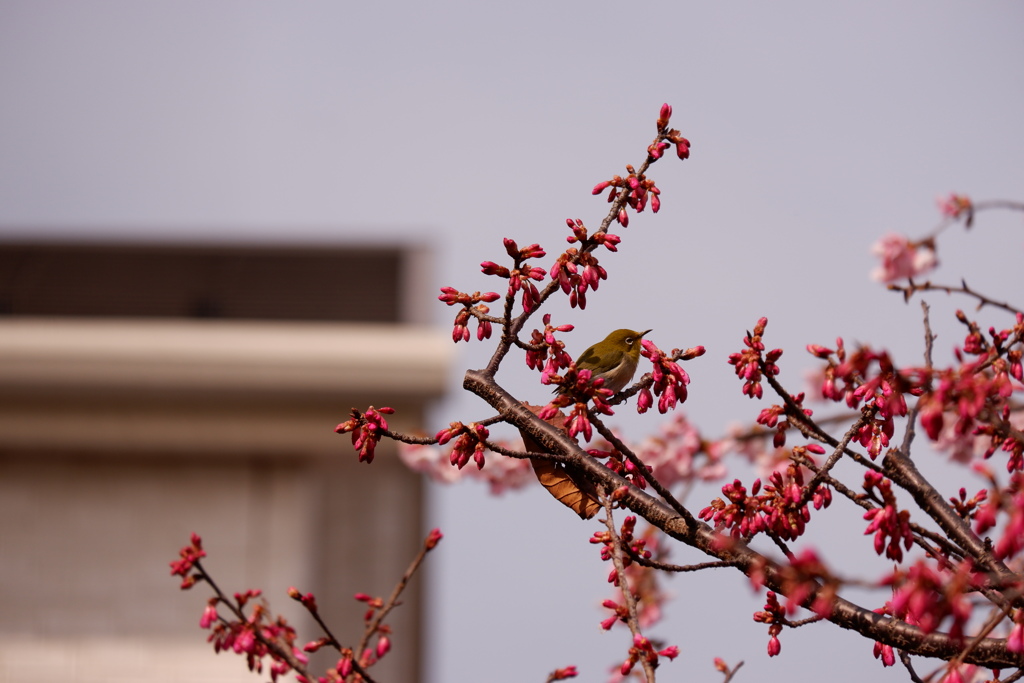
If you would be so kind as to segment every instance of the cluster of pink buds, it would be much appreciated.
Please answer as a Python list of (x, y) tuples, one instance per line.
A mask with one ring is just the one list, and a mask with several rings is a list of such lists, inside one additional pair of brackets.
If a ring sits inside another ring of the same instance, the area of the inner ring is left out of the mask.
[(748, 397), (761, 399), (763, 395), (763, 389), (761, 384), (762, 374), (773, 377), (779, 372), (777, 362), (783, 353), (782, 349), (776, 349), (764, 354), (765, 348), (762, 339), (767, 323), (767, 318), (761, 317), (755, 326), (753, 334), (749, 333), (744, 337), (743, 343), (748, 348), (730, 355), (728, 361), (734, 368), (736, 375), (744, 381), (742, 393)]
[(586, 402), (591, 401), (591, 411), (612, 416), (614, 412), (606, 400), (614, 394), (608, 389), (604, 388), (604, 378), (592, 379), (592, 372), (588, 369), (577, 370), (573, 362), (564, 376), (552, 375), (545, 375), (544, 379), (545, 383), (561, 385), (566, 391), (558, 395), (537, 414), (541, 420), (549, 420), (557, 415), (563, 407), (574, 406), (566, 419), (566, 430), (569, 436), (575, 439), (577, 435), (582, 434), (588, 443), (593, 437), (593, 429)]
[(892, 646), (876, 641), (873, 647), (873, 656), (881, 661), (884, 667), (892, 667), (895, 663), (895, 656)]
[(590, 245), (605, 246), (609, 251), (616, 252), (617, 246), (621, 241), (620, 237), (610, 233), (599, 231), (591, 237), (588, 237), (588, 231), (583, 222), (579, 219), (567, 219), (566, 222), (573, 234), (567, 237), (567, 242), (571, 244), (578, 242), (589, 252)]
[(591, 251), (581, 251), (575, 248), (569, 248), (559, 256), (556, 262), (551, 269), (551, 278), (558, 283), (562, 291), (569, 296), (570, 306), (574, 308), (578, 306), (581, 310), (586, 308), (586, 296), (588, 289), (597, 290), (601, 280), (607, 280), (607, 272), (599, 263), (597, 258)]
[[(623, 202), (615, 219), (624, 227), (628, 226), (629, 217), (627, 211), (627, 206), (638, 213), (642, 212), (649, 203), (654, 213), (658, 212), (660, 205), (660, 192), (653, 180), (647, 179), (643, 172), (637, 172), (632, 165), (626, 165), (627, 176), (614, 176), (609, 180), (598, 183), (592, 190), (593, 195), (599, 195), (610, 187), (607, 202), (612, 203), (621, 198)], [(648, 158), (643, 168), (661, 158), (669, 146), (675, 145), (677, 156), (681, 159), (689, 158), (690, 142), (681, 135), (679, 131), (668, 127), (672, 112), (672, 107), (664, 103), (660, 110), (657, 125), (658, 135), (648, 148)]]
[(462, 469), (472, 458), (477, 465), (478, 469), (482, 469), (485, 463), (484, 452), (489, 431), (486, 427), (477, 423), (472, 423), (465, 425), (461, 422), (451, 422), (448, 428), (440, 430), (435, 437), (439, 445), (444, 445), (457, 436), (458, 437), (450, 455), (450, 461), (452, 465)]
[(845, 401), (848, 407), (856, 409), (863, 405), (874, 410), (873, 417), (862, 425), (855, 437), (856, 441), (866, 448), (873, 459), (887, 447), (894, 432), (894, 418), (907, 416), (906, 395), (919, 396), (924, 393), (929, 374), (920, 368), (897, 370), (886, 351), (876, 351), (864, 345), (848, 355), (842, 339), (837, 337), (835, 350), (816, 344), (808, 345), (807, 350), (817, 357), (828, 360), (822, 385), (822, 397), (834, 401)]
[[(811, 513), (804, 499), (803, 468), (791, 462), (784, 473), (777, 471), (771, 473), (762, 493), (761, 479), (754, 480), (749, 495), (739, 479), (721, 488), (727, 502), (718, 497), (698, 515), (705, 521), (714, 520), (717, 529), (729, 529), (732, 536), (747, 538), (764, 531), (769, 530), (784, 540), (794, 540), (803, 534)], [(832, 501), (831, 491), (826, 486), (819, 484), (811, 498), (816, 509), (828, 507)], [(815, 443), (802, 447), (804, 451), (821, 454), (824, 450)]]
[[(246, 657), (249, 670), (261, 673), (263, 669), (263, 659), (268, 656), (271, 661), (269, 671), (272, 682), (292, 670), (292, 664), (284, 653), (290, 653), (294, 660), (304, 665), (309, 661), (307, 655), (295, 646), (296, 633), (283, 617), (279, 616), (268, 622), (266, 607), (257, 603), (246, 620), (223, 620), (213, 628), (209, 641), (213, 643), (215, 652), (230, 651)], [(239, 610), (243, 609), (249, 600), (261, 594), (257, 589), (234, 595)]]
[[(777, 404), (773, 405), (762, 410), (756, 419), (757, 423), (775, 430), (775, 434), (773, 438), (773, 447), (780, 448), (786, 444), (786, 432), (791, 426), (789, 419), (781, 419), (786, 417), (786, 406)], [(810, 417), (813, 413), (812, 409), (803, 408), (802, 403), (805, 397), (805, 393), (801, 392), (795, 395), (790, 395), (790, 398), (796, 406), (800, 408), (805, 416)]]
[[(785, 474), (779, 471), (772, 472), (760, 500), (761, 508), (767, 528), (784, 540), (794, 540), (804, 533), (805, 527), (810, 518), (810, 511), (803, 499), (803, 468), (791, 463)], [(828, 506), (832, 500), (827, 488), (822, 487), (826, 493), (820, 500), (816, 498), (815, 503), (816, 508)], [(821, 449), (815, 444), (809, 444), (805, 449)]]
[(809, 607), (818, 617), (827, 618), (832, 614), (839, 583), (827, 568), (816, 552), (810, 548), (806, 548), (780, 568), (782, 589), (786, 597), (785, 614), (790, 617), (814, 595)]
[(646, 470), (641, 471), (629, 460), (625, 459), (619, 451), (613, 448), (606, 450), (594, 448), (586, 450), (589, 455), (599, 460), (606, 460), (604, 465), (641, 489), (647, 489), (647, 480), (645, 475), (649, 474), (652, 468), (648, 466)]
[(665, 657), (671, 660), (679, 655), (679, 646), (671, 646), (657, 651), (651, 641), (640, 633), (635, 633), (633, 639), (633, 644), (629, 651), (627, 658), (619, 668), (619, 672), (623, 677), (628, 676), (636, 664), (643, 659), (653, 667), (660, 665), (659, 657)]
[(464, 306), (456, 315), (452, 336), (454, 342), (469, 341), (470, 337), (468, 326), (472, 317), (476, 317), (478, 322), (477, 339), (482, 340), (490, 336), (492, 330), (491, 323), (487, 316), (490, 309), (484, 302), (490, 303), (500, 298), (500, 295), (494, 292), (488, 292), (482, 293), (478, 291), (471, 294), (461, 292), (451, 287), (441, 287), (442, 294), (437, 298), (449, 306), (458, 305)]
[(957, 418), (953, 428), (955, 433), (965, 435), (973, 432), (979, 421), (986, 421), (990, 417), (1006, 414), (1007, 401), (1015, 389), (1006, 374), (991, 374), (984, 371), (991, 364), (983, 359), (954, 368), (950, 368), (936, 372), (933, 389), (921, 397), (921, 423), (929, 437), (934, 440), (938, 439), (945, 423), (945, 411), (952, 410)]
[[(969, 328), (962, 352), (978, 356), (977, 361), (937, 372), (932, 391), (921, 398), (921, 422), (929, 437), (947, 442), (972, 444), (974, 437), (987, 436), (989, 442), (983, 457), (988, 459), (997, 449), (1008, 453), (1007, 471), (1014, 472), (1024, 469), (1024, 438), (1011, 422), (1011, 396), (1020, 390), (1024, 372), (1021, 361), (1024, 350), (1024, 315), (1017, 313), (1014, 326), (998, 331), (990, 326), (987, 340), (976, 324), (968, 320), (962, 311), (957, 311), (957, 318)], [(949, 413), (957, 418), (946, 434), (942, 431)]]
[(785, 619), (785, 611), (779, 602), (776, 595), (773, 591), (767, 591), (767, 599), (763, 611), (756, 612), (753, 616), (754, 622), (769, 624), (769, 641), (767, 649), (768, 655), (773, 657), (781, 653), (781, 643), (778, 637), (782, 630)]
[[(959, 496), (952, 496), (948, 499), (951, 505), (959, 516), (966, 520), (971, 520), (976, 518), (980, 518), (979, 513), (982, 506), (988, 497), (988, 492), (983, 489), (979, 490), (972, 498), (967, 499), (967, 493), (966, 488), (961, 487), (959, 491)], [(990, 526), (983, 529), (978, 529), (979, 534), (984, 532)], [(991, 523), (994, 524), (994, 518)]]
[(210, 629), (212, 626), (220, 621), (220, 616), (217, 611), (217, 606), (220, 601), (219, 597), (215, 596), (208, 599), (207, 605), (203, 612), (200, 621), (200, 628), (205, 629)]
[[(570, 437), (575, 439), (578, 434), (583, 434), (585, 441), (589, 442), (592, 438), (592, 426), (586, 403), (576, 402), (567, 419), (567, 432)], [(603, 400), (604, 396), (601, 392), (611, 392), (603, 387), (590, 385), (594, 391), (592, 404), (590, 409), (597, 413), (609, 415), (613, 414), (611, 407)], [(589, 381), (589, 370), (583, 370), (579, 372), (588, 376), (581, 381)], [(595, 384), (601, 385), (604, 381), (599, 378)]]
[[(634, 534), (637, 518), (631, 515), (625, 518), (619, 532), (619, 537), (622, 544), (630, 549), (631, 553), (623, 553), (622, 559), (624, 568), (633, 565), (633, 555), (644, 558), (651, 558), (651, 553), (646, 548), (647, 540), (643, 538), (637, 538)], [(615, 540), (607, 530), (603, 530), (594, 533), (589, 542), (593, 544), (602, 544), (601, 557), (603, 561), (609, 561), (613, 558)], [(619, 578), (614, 568), (609, 573), (608, 582), (619, 587)]]
[(315, 596), (311, 593), (302, 594), (299, 590), (294, 587), (290, 587), (288, 590), (288, 596), (297, 601), (305, 607), (311, 614), (316, 614), (318, 610)]
[(535, 329), (532, 332), (531, 342), (526, 354), (526, 363), (529, 368), (541, 371), (545, 377), (558, 374), (561, 370), (569, 367), (573, 360), (565, 350), (565, 344), (554, 336), (556, 332), (568, 332), (573, 330), (574, 326), (570, 324), (551, 326), (551, 314), (545, 314), (542, 319), (545, 326), (543, 332)]
[(1024, 650), (1024, 610), (1018, 609), (1013, 611), (1013, 625), (1007, 639), (1007, 649), (1011, 652), (1021, 654)]
[[(358, 662), (362, 668), (369, 668), (375, 664), (391, 650), (391, 629), (388, 625), (377, 623), (375, 633), (377, 639), (375, 646), (366, 648), (358, 658)], [(364, 620), (368, 625), (376, 619), (378, 611), (384, 608), (384, 600), (379, 597), (374, 597), (364, 593), (356, 593), (353, 598), (368, 605), (367, 610), (364, 616)], [(354, 655), (351, 651), (343, 652), (343, 659), (347, 658), (351, 660)], [(341, 670), (341, 664), (339, 660), (339, 673)], [(347, 664), (351, 667), (351, 661)], [(437, 532), (439, 537), (441, 533)]]
[(351, 432), (353, 445), (359, 454), (359, 461), (369, 463), (373, 461), (375, 448), (380, 439), (388, 430), (388, 425), (384, 415), (394, 413), (394, 409), (389, 407), (382, 407), (377, 409), (372, 406), (364, 413), (354, 409), (351, 412), (351, 418), (347, 421), (338, 425), (335, 429), (336, 434)]
[(507, 253), (513, 258), (514, 264), (512, 269), (502, 266), (490, 261), (481, 262), (481, 269), (484, 274), (502, 277), (510, 280), (507, 296), (514, 297), (518, 292), (523, 291), (522, 302), (524, 311), (528, 313), (536, 308), (540, 300), (540, 294), (533, 282), (542, 280), (547, 274), (544, 268), (534, 266), (530, 266), (525, 263), (529, 258), (541, 258), (547, 254), (539, 244), (533, 244), (523, 248), (519, 248), (516, 242), (509, 238), (505, 238), (504, 243)]
[(892, 616), (917, 626), (925, 633), (931, 633), (937, 630), (945, 619), (949, 618), (952, 622), (946, 631), (954, 641), (962, 642), (966, 625), (972, 614), (973, 607), (968, 597), (974, 588), (984, 585), (986, 580), (982, 573), (975, 572), (969, 561), (961, 562), (954, 571), (938, 571), (932, 568), (923, 560), (919, 560), (905, 572), (895, 572), (890, 580), (893, 585), (893, 595), (886, 609)]
[[(1019, 490), (1020, 481), (1019, 473), (1015, 472), (1012, 486), (1017, 489), (1012, 495), (1008, 493), (999, 497), (1004, 504), (1008, 508), (1009, 518), (1002, 533), (993, 550), (994, 556), (1001, 561), (1018, 555), (1024, 547), (1024, 492)], [(983, 526), (980, 518), (976, 523), (979, 528)], [(992, 511), (993, 519), (992, 524), (994, 524), (994, 511)]]
[(686, 386), (691, 382), (689, 376), (675, 360), (689, 360), (703, 355), (705, 351), (703, 346), (694, 347), (681, 352), (675, 348), (670, 356), (658, 348), (651, 340), (643, 339), (641, 354), (652, 362), (652, 387), (641, 389), (637, 405), (638, 413), (645, 413), (653, 403), (653, 395), (660, 396), (658, 403), (658, 411), (663, 414), (686, 400), (687, 396)]
[(614, 203), (621, 193), (625, 195), (624, 203), (615, 218), (622, 227), (628, 227), (629, 219), (626, 206), (638, 213), (643, 212), (649, 202), (653, 213), (657, 213), (660, 208), (660, 191), (653, 180), (649, 179), (644, 174), (638, 174), (632, 165), (626, 165), (627, 177), (616, 175), (609, 180), (600, 182), (592, 189), (592, 194), (599, 195), (607, 188), (612, 188), (607, 197), (609, 203)]
[(997, 517), (1000, 511), (1008, 513), (1009, 517), (993, 550), (994, 557), (999, 560), (1005, 560), (1016, 557), (1024, 548), (1024, 483), (1024, 475), (1015, 470), (1006, 489), (1000, 489), (993, 479), (993, 489), (991, 495), (983, 491), (975, 496), (980, 499), (984, 493), (985, 502), (978, 507), (974, 517), (976, 533), (983, 534), (996, 525)]
[[(282, 616), (268, 621), (267, 609), (261, 604), (255, 605), (247, 619), (230, 619), (222, 617), (217, 610), (218, 603), (225, 602), (235, 614), (239, 616), (250, 601), (261, 596), (261, 590), (250, 589), (234, 595), (234, 606), (218, 595), (209, 598), (201, 616), (199, 624), (201, 628), (211, 630), (208, 642), (213, 643), (215, 652), (230, 651), (246, 656), (250, 671), (263, 672), (263, 657), (269, 657), (271, 661), (269, 672), (272, 682), (292, 670), (294, 663), (304, 665), (309, 661), (304, 652), (295, 647), (295, 631)], [(181, 588), (190, 589), (200, 577), (209, 580), (198, 561), (207, 555), (202, 548), (201, 538), (193, 532), (189, 545), (182, 548), (179, 553), (180, 559), (171, 562), (171, 575), (182, 576), (184, 579)]]
[(909, 523), (910, 511), (897, 509), (896, 500), (891, 487), (891, 482), (880, 473), (869, 469), (864, 475), (864, 490), (870, 496), (874, 489), (882, 501), (882, 506), (870, 509), (862, 516), (871, 522), (863, 534), (867, 535), (874, 533), (874, 550), (879, 555), (884, 554), (889, 559), (899, 562), (903, 560), (903, 551), (900, 544), (908, 550), (912, 547), (914, 538)]
[(659, 159), (670, 145), (674, 145), (679, 159), (684, 160), (688, 158), (690, 153), (690, 142), (680, 134), (678, 130), (668, 128), (672, 112), (672, 107), (666, 103), (661, 106), (657, 123), (657, 128), (659, 136), (648, 148), (648, 154), (654, 159)]
[(182, 547), (179, 552), (180, 559), (170, 562), (172, 576), (178, 575), (182, 577), (181, 589), (186, 590), (195, 585), (197, 577), (191, 573), (193, 568), (197, 565), (199, 560), (206, 556), (206, 552), (202, 549), (202, 541), (200, 536), (193, 532), (191, 535), (191, 541), (190, 545)]
[(725, 528), (730, 530), (732, 536), (749, 538), (765, 529), (764, 520), (760, 512), (760, 502), (757, 497), (761, 487), (760, 478), (754, 481), (749, 495), (739, 479), (735, 479), (733, 482), (722, 487), (722, 492), (728, 503), (719, 498), (714, 499), (710, 505), (701, 510), (699, 517), (705, 521), (714, 521), (716, 528)]
[[(337, 661), (335, 668), (327, 670), (327, 675), (322, 677), (317, 677), (317, 683), (344, 683), (354, 671), (354, 654), (350, 648), (343, 648), (341, 651), (341, 658)], [(298, 683), (309, 683), (300, 678)]]
[(606, 631), (610, 630), (617, 621), (627, 625), (630, 616), (629, 611), (626, 606), (611, 599), (607, 599), (602, 602), (602, 606), (607, 609), (612, 611), (611, 615), (600, 622), (601, 628)]

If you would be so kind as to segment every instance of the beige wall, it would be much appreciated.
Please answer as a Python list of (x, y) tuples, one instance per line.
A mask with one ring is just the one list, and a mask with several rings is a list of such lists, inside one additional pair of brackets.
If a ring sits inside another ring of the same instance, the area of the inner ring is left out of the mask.
[[(210, 557), (206, 564), (226, 592), (262, 587), (272, 607), (294, 620), (303, 643), (320, 635), (284, 593), (290, 585), (316, 593), (323, 613), (342, 640), (354, 644), (361, 630), (363, 606), (350, 598), (355, 591), (386, 595), (420, 545), (421, 483), (383, 446), (372, 466), (358, 464), (347, 437), (333, 434), (334, 425), (347, 418), (348, 406), (391, 405), (399, 411), (394, 424), (411, 430), (420, 424), (425, 403), (442, 391), (450, 345), (445, 336), (416, 328), (341, 324), (11, 319), (0, 324), (0, 681), (210, 681), (253, 680), (240, 656), (214, 655), (197, 623), (208, 593), (201, 585), (183, 594), (167, 567), (193, 530), (201, 534)], [(418, 592), (416, 588), (395, 615), (395, 650), (379, 671), (384, 680), (416, 680), (419, 662)]]

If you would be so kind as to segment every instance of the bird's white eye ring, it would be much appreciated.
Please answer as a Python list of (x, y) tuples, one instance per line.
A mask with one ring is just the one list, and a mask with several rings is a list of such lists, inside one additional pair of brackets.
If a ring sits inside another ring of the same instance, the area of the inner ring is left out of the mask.
[(626, 338), (626, 340), (625, 340), (627, 344), (632, 345), (635, 341), (635, 339), (631, 338)]

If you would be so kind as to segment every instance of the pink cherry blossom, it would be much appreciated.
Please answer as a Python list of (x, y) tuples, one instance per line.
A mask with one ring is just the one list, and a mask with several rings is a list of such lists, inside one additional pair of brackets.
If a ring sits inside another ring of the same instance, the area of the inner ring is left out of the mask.
[(906, 278), (916, 277), (932, 270), (938, 263), (934, 246), (931, 242), (917, 243), (912, 242), (904, 235), (890, 233), (879, 240), (872, 248), (872, 252), (881, 259), (881, 263), (872, 274), (873, 279), (886, 283)]

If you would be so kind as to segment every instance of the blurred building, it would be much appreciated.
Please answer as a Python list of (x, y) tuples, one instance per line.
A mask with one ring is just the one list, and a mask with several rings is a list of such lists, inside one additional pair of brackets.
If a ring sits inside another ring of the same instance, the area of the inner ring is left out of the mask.
[[(203, 537), (207, 566), (226, 594), (260, 587), (274, 612), (287, 614), (305, 643), (322, 635), (286, 593), (289, 586), (316, 593), (321, 612), (342, 641), (355, 645), (361, 633), (364, 605), (351, 599), (354, 592), (387, 595), (423, 541), (421, 480), (397, 463), (393, 449), (383, 444), (373, 465), (358, 464), (348, 436), (332, 433), (352, 407), (392, 405), (395, 426), (410, 431), (422, 426), (425, 407), (443, 391), (451, 344), (446, 334), (425, 328), (416, 313), (427, 308), (426, 253), (392, 248), (32, 243), (0, 243), (0, 577), (0, 678), (4, 681), (254, 681), (241, 656), (214, 653), (198, 623), (210, 591), (202, 585), (183, 593), (168, 566), (194, 530)], [(419, 678), (420, 582), (416, 580), (392, 619), (394, 650), (380, 665), (380, 679), (412, 681)]]

